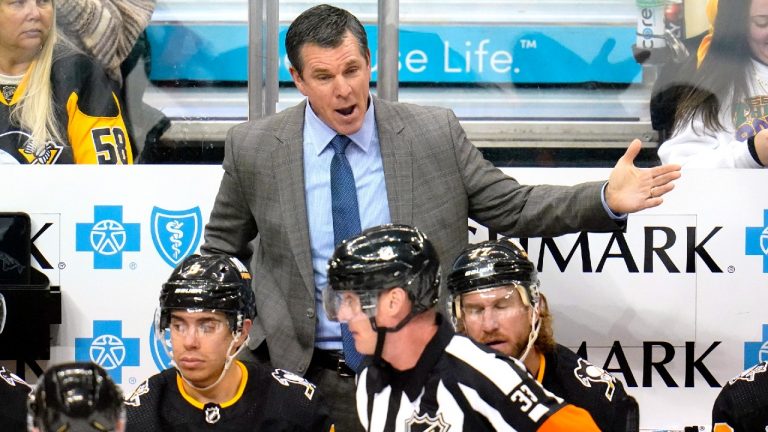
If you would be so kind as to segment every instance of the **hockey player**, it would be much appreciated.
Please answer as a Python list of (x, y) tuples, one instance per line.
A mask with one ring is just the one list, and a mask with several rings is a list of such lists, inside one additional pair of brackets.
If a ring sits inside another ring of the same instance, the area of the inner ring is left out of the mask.
[(370, 364), (360, 373), (357, 388), (357, 406), (361, 424), (369, 431), (489, 431), (493, 430), (542, 431), (598, 431), (587, 411), (566, 404), (545, 390), (525, 372), (522, 364), (454, 333), (451, 326), (436, 309), (440, 279), (440, 267), (436, 250), (420, 230), (404, 225), (384, 225), (368, 229), (337, 246), (329, 262), (329, 285), (324, 291), (324, 306), (330, 319), (348, 323), (358, 351), (371, 357)]
[(539, 282), (536, 270), (524, 250), (508, 240), (496, 240), (468, 246), (456, 259), (448, 279), (450, 298), (449, 307), (458, 331), (463, 332), (476, 341), (523, 362), (530, 372), (543, 387), (571, 403), (588, 411), (601, 429), (608, 431), (630, 431), (638, 429), (638, 407), (633, 398), (626, 394), (623, 384), (610, 374), (588, 362), (569, 349), (555, 342), (552, 327), (552, 319), (545, 298), (539, 291)]
[(39, 378), (34, 390), (29, 399), (28, 424), (30, 432), (104, 432), (108, 431), (121, 432), (125, 431), (125, 411), (122, 394), (103, 368), (91, 362), (79, 362), (59, 365), (50, 368)]
[[(26, 407), (27, 397), (31, 389), (24, 381), (1, 365), (0, 368), (0, 425), (3, 425), (3, 430), (10, 432), (24, 432), (27, 430), (26, 423)], [(2, 333), (5, 322), (6, 314), (6, 307), (4, 296), (0, 293), (0, 333)]]
[(126, 401), (129, 432), (171, 431), (333, 431), (327, 410), (314, 385), (296, 375), (281, 369), (269, 370), (257, 365), (236, 361), (235, 357), (244, 346), (255, 315), (255, 302), (247, 269), (237, 259), (222, 255), (199, 256), (193, 254), (178, 265), (162, 288), (155, 323), (158, 340), (166, 340), (165, 334), (170, 334), (169, 354), (176, 366), (153, 376), (139, 386)]
[(748, 369), (729, 381), (722, 389), (715, 401), (712, 411), (712, 432), (735, 432), (764, 431), (768, 430), (768, 362), (764, 361)]

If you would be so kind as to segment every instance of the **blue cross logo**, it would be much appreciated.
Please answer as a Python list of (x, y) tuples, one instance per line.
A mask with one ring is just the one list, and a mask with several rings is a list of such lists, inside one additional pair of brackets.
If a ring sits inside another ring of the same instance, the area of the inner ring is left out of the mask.
[(76, 252), (94, 252), (94, 269), (122, 269), (122, 252), (138, 252), (140, 248), (140, 223), (123, 223), (123, 206), (94, 206), (94, 223), (76, 223)]
[(93, 324), (93, 338), (75, 338), (75, 361), (93, 362), (103, 367), (117, 384), (122, 383), (122, 368), (126, 366), (140, 366), (140, 338), (123, 338), (122, 333), (122, 321), (103, 321), (95, 320)]
[(768, 210), (764, 210), (763, 227), (746, 227), (746, 232), (745, 251), (746, 255), (759, 255), (763, 257), (763, 273), (768, 273)]
[(744, 343), (744, 370), (745, 370), (763, 361), (768, 361), (768, 324), (762, 324), (762, 341), (749, 341)]

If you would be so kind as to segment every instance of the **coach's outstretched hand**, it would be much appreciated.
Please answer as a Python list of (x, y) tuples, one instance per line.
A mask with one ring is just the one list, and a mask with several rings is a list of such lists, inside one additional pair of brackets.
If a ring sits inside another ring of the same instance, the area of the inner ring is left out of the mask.
[(658, 206), (663, 202), (662, 196), (674, 188), (674, 181), (681, 176), (681, 166), (676, 164), (670, 164), (649, 168), (639, 168), (634, 165), (634, 160), (642, 147), (641, 140), (635, 139), (630, 144), (625, 153), (618, 161), (611, 173), (605, 192), (606, 201), (610, 209), (615, 213), (630, 213)]

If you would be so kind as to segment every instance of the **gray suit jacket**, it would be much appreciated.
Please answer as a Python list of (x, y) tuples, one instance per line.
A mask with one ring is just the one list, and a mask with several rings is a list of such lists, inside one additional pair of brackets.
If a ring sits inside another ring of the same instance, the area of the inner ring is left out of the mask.
[[(585, 183), (574, 187), (521, 185), (488, 162), (468, 139), (452, 111), (445, 109), (390, 102), (373, 98), (384, 169), (391, 221), (420, 227), (434, 243), (445, 269), (449, 268), (454, 258), (468, 242), (467, 220), (468, 216), (498, 232), (514, 236), (553, 236), (581, 230), (604, 231), (621, 229), (622, 225), (611, 220), (602, 207), (600, 193), (602, 182)], [(258, 314), (252, 329), (250, 347), (254, 348), (266, 340), (273, 366), (305, 374), (312, 356), (316, 320), (314, 286), (305, 198), (302, 148), (305, 102), (277, 114), (232, 128), (227, 137), (223, 167), (225, 171), (205, 234), (203, 253), (229, 253), (251, 263)]]

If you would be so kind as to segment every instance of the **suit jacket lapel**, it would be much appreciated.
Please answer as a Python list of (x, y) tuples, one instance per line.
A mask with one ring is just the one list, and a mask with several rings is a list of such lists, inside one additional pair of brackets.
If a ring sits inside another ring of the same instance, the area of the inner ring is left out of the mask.
[(304, 183), (303, 140), (304, 115), (306, 102), (303, 102), (287, 111), (284, 120), (275, 133), (276, 138), (282, 143), (275, 148), (272, 155), (273, 170), (275, 174), (279, 191), (282, 213), (286, 220), (290, 248), (297, 262), (298, 268), (310, 295), (314, 298), (314, 284)]
[(408, 136), (404, 121), (397, 112), (391, 103), (374, 97), (373, 101), (375, 105), (376, 121), (383, 163), (391, 222), (412, 225), (413, 217), (412, 211), (413, 207), (413, 173), (412, 144)]

